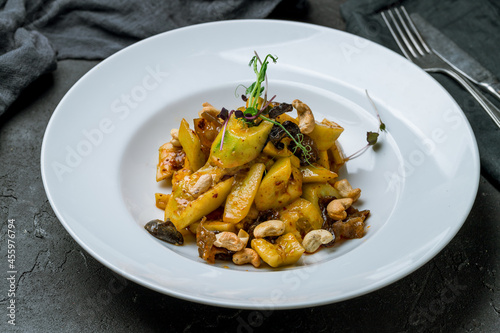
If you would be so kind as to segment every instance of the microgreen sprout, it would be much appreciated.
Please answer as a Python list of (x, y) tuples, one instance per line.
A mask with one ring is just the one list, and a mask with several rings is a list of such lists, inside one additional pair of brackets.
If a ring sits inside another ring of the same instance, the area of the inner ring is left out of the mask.
[(368, 99), (373, 107), (376, 113), (377, 117), (379, 121), (379, 130), (384, 131), (386, 131), (386, 126), (382, 121), (379, 113), (377, 108), (375, 104), (369, 95), (367, 90), (365, 90), (366, 95)]
[(377, 117), (379, 121), (379, 126), (377, 132), (373, 132), (371, 131), (367, 132), (367, 138), (366, 136), (367, 143), (364, 147), (354, 153), (345, 159), (345, 161), (351, 160), (360, 156), (370, 147), (375, 145), (377, 143), (380, 132), (381, 131), (386, 131), (386, 126), (382, 121), (380, 115), (376, 106), (372, 99), (370, 97), (367, 90), (365, 90), (366, 95), (368, 99), (373, 107), (376, 113)]
[[(245, 112), (254, 115), (259, 111), (257, 109), (259, 98), (264, 90), (266, 91), (266, 95), (264, 97), (264, 102), (266, 102), (267, 92), (267, 76), (266, 74), (269, 61), (270, 58), (275, 64), (278, 58), (269, 54), (264, 58), (264, 61), (261, 61), (256, 51), (255, 54), (249, 62), (249, 66), (253, 66), (253, 69), (256, 75), (256, 81), (247, 88), (246, 93), (248, 96), (248, 106)], [(261, 86), (264, 81), (266, 86), (266, 87)], [(259, 63), (261, 65), (259, 70), (258, 66)]]
[[(307, 147), (302, 144), (303, 140), (303, 135), (301, 135), (296, 138), (280, 123), (263, 115), (268, 113), (267, 109), (276, 96), (273, 96), (268, 102), (267, 98), (268, 82), (266, 73), (269, 62), (271, 61), (276, 64), (278, 57), (268, 54), (262, 61), (258, 54), (254, 51), (255, 54), (249, 62), (249, 66), (253, 67), (254, 72), (256, 75), (256, 81), (251, 84), (246, 90), (244, 95), (242, 95), (242, 99), (247, 102), (247, 107), (245, 111), (233, 110), (229, 113), (225, 108), (220, 112), (224, 115), (221, 117), (224, 121), (222, 139), (221, 137), (220, 151), (223, 147), (225, 133), (229, 119), (233, 114), (238, 118), (243, 118), (248, 126), (253, 126), (257, 118), (270, 122), (283, 129), (286, 134), (295, 142), (294, 153), (299, 149), (301, 149), (304, 155), (304, 160), (310, 165), (309, 158), (311, 147)], [(262, 94), (264, 93), (263, 101), (260, 109), (258, 108), (259, 98)], [(280, 112), (289, 112), (284, 109)]]
[(282, 128), (285, 132), (292, 140), (295, 144), (294, 151), (293, 151), (294, 155), (297, 149), (301, 149), (303, 151), (304, 155), (304, 159), (306, 163), (311, 164), (309, 161), (309, 155), (312, 149), (309, 145), (307, 147), (302, 144), (303, 140), (303, 134), (298, 134), (296, 139), (281, 123), (261, 115), (260, 117), (265, 120), (270, 122)]
[(296, 145), (293, 149), (292, 154), (293, 152), (294, 156), (297, 151), (297, 149), (301, 149), (305, 154), (304, 155), (304, 159), (306, 163), (314, 167), (311, 162), (310, 163), (309, 157), (312, 152), (312, 147), (308, 145), (309, 146), (305, 146), (302, 144), (304, 137), (305, 136), (301, 133), (297, 135), (297, 142), (292, 136), (292, 140), (296, 143)]
[[(269, 54), (265, 57), (263, 62), (259, 57), (256, 51), (249, 63), (249, 66), (253, 66), (253, 69), (256, 75), (256, 81), (249, 86), (242, 97), (244, 100), (248, 100), (248, 106), (243, 113), (243, 116), (251, 126), (253, 124), (253, 120), (260, 116), (272, 99), (268, 102), (266, 101), (267, 97), (267, 77), (266, 73), (270, 58), (275, 64), (278, 58)], [(221, 140), (220, 151), (223, 147), (225, 133), (229, 119), (235, 111), (233, 109), (224, 120), (223, 132)], [(260, 96), (265, 89), (266, 93), (264, 100), (265, 107), (258, 109), (258, 102)], [(266, 86), (265, 88), (261, 85), (265, 81)], [(261, 65), (259, 70), (258, 64)]]

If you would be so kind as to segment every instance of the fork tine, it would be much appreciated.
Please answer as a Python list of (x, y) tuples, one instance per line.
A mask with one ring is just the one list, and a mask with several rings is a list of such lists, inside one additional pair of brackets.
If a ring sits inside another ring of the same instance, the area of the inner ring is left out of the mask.
[[(406, 58), (410, 59), (411, 57), (409, 53), (407, 52), (411, 52), (403, 45), (403, 42), (400, 37), (393, 28), (386, 16), (385, 12), (381, 12), (381, 15), (393, 38), (402, 52)], [(390, 11), (387, 12), (390, 14)]]
[[(411, 31), (406, 22), (410, 22), (409, 24), (413, 26), (414, 28), (414, 25), (412, 25), (411, 18), (407, 14), (406, 10), (403, 14), (405, 15), (406, 21), (401, 14), (399, 9), (395, 8), (394, 10), (406, 34), (409, 38), (419, 54), (422, 56), (424, 55), (424, 52), (418, 41), (415, 39), (414, 34), (415, 32), (413, 28), (412, 27)], [(402, 5), (401, 8), (403, 8)], [(422, 40), (421, 37), (420, 40)]]
[(402, 23), (398, 22), (391, 9), (387, 10), (387, 12), (391, 20), (392, 24), (396, 30), (395, 30), (389, 25), (386, 19), (386, 25), (387, 23), (389, 28), (399, 47), (403, 52), (408, 59), (410, 59), (413, 57), (408, 56), (408, 53), (402, 50), (408, 50), (414, 58), (418, 58), (415, 48), (412, 42), (408, 38), (408, 34), (403, 31), (404, 28), (401, 27)]
[(424, 48), (427, 53), (428, 53), (432, 52), (430, 48), (422, 37), (415, 25), (413, 21), (406, 10), (404, 6), (401, 6), (401, 9), (406, 18), (409, 23), (411, 29), (416, 37), (417, 37), (421, 44)]

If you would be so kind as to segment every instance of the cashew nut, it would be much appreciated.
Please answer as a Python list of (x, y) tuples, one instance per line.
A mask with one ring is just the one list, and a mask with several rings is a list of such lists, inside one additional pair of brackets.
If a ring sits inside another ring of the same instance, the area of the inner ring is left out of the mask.
[(216, 239), (213, 244), (214, 246), (219, 247), (225, 248), (231, 251), (235, 251), (236, 252), (242, 250), (245, 246), (244, 242), (234, 233), (225, 231), (220, 233), (216, 234)]
[(178, 135), (179, 130), (174, 128), (170, 132), (171, 137), (170, 143), (175, 147), (180, 147), (182, 146), (179, 140)]
[(212, 184), (212, 176), (208, 174), (204, 174), (203, 176), (202, 174), (194, 185), (189, 187), (189, 193), (195, 198), (207, 191), (211, 186)]
[(302, 245), (307, 253), (311, 253), (315, 252), (322, 244), (327, 244), (331, 242), (335, 239), (334, 235), (328, 231), (323, 229), (316, 229), (318, 230), (313, 230), (306, 234), (303, 240)]
[(256, 238), (261, 238), (273, 236), (279, 236), (283, 234), (285, 230), (285, 224), (283, 221), (279, 220), (268, 220), (270, 221), (263, 222), (255, 227), (254, 231), (253, 231), (255, 239)]
[(297, 110), (299, 121), (299, 127), (300, 131), (304, 134), (309, 134), (314, 130), (315, 124), (315, 120), (312, 112), (310, 108), (304, 103), (297, 99), (292, 102), (293, 107)]
[(247, 264), (245, 263), (250, 263), (255, 267), (259, 267), (261, 263), (261, 260), (259, 256), (256, 251), (250, 248), (245, 248), (242, 250), (237, 252), (233, 255), (232, 260), (235, 264), (240, 265)]
[(353, 202), (353, 199), (349, 198), (342, 198), (340, 199), (335, 199), (330, 202), (327, 207), (327, 210), (328, 216), (334, 220), (344, 220), (347, 216), (347, 214), (345, 210), (351, 206)]
[(237, 236), (238, 236), (243, 243), (245, 248), (247, 244), (249, 239), (249, 235), (245, 230), (241, 229), (240, 229)]
[(357, 188), (353, 189), (347, 179), (344, 179), (339, 181), (335, 182), (334, 187), (339, 193), (343, 198), (349, 198), (353, 199), (353, 202), (356, 202), (359, 198), (361, 193), (361, 189)]

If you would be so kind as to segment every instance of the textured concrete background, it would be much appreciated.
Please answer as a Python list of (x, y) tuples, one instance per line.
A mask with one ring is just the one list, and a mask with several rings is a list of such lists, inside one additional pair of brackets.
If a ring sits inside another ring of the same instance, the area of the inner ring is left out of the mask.
[[(55, 107), (71, 86), (98, 62), (69, 60), (60, 62), (58, 70), (34, 83), (0, 120), (0, 255), (0, 332), (181, 332), (202, 331), (233, 332), (282, 331), (323, 332), (498, 332), (500, 323), (500, 193), (482, 178), (474, 207), (460, 232), (444, 250), (428, 263), (409, 276), (389, 286), (365, 296), (335, 304), (307, 309), (265, 312), (218, 308), (184, 301), (160, 294), (117, 276), (86, 253), (68, 234), (55, 216), (45, 195), (40, 174), (40, 147), (45, 128)], [(344, 26), (338, 11), (339, 1), (315, 0), (310, 2), (306, 14), (290, 13), (282, 8), (273, 15), (278, 18), (296, 19), (340, 29)], [(8, 219), (15, 219), (17, 280), (16, 299), (16, 327), (8, 325), (7, 308), (8, 304), (7, 227)]]

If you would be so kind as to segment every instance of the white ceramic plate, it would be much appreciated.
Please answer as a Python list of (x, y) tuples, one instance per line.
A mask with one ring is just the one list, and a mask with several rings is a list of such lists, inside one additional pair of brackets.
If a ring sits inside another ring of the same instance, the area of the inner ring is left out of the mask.
[[(477, 146), (468, 122), (456, 103), (436, 81), (400, 56), (376, 44), (344, 32), (307, 24), (266, 20), (220, 22), (193, 26), (161, 34), (133, 45), (103, 61), (76, 83), (63, 99), (52, 116), (43, 140), (41, 162), (43, 180), (50, 203), (64, 227), (83, 248), (106, 266), (133, 281), (163, 293), (188, 300), (226, 307), (278, 309), (303, 307), (340, 301), (367, 293), (387, 285), (411, 273), (432, 258), (452, 239), (467, 217), (478, 187), (479, 167)], [(378, 129), (377, 118), (364, 92), (367, 88), (387, 126), (388, 133), (381, 135), (379, 147), (348, 163), (343, 175), (363, 191), (358, 207), (371, 209), (366, 236), (303, 258), (297, 265), (279, 270), (235, 265), (223, 261), (212, 265), (199, 260), (195, 244), (177, 247), (157, 241), (142, 228), (146, 222), (164, 215), (154, 205), (154, 192), (168, 192), (168, 187), (154, 181), (158, 147), (170, 139), (169, 129), (178, 127), (182, 118), (193, 119), (205, 100), (217, 107), (235, 108), (242, 102), (235, 94), (236, 86), (254, 81), (254, 73), (247, 65), (255, 50), (262, 56), (269, 53), (279, 56), (278, 63), (268, 65), (269, 89), (281, 102), (298, 98), (310, 105), (317, 118), (328, 117), (346, 128), (340, 139), (348, 155), (364, 145), (366, 132)]]

